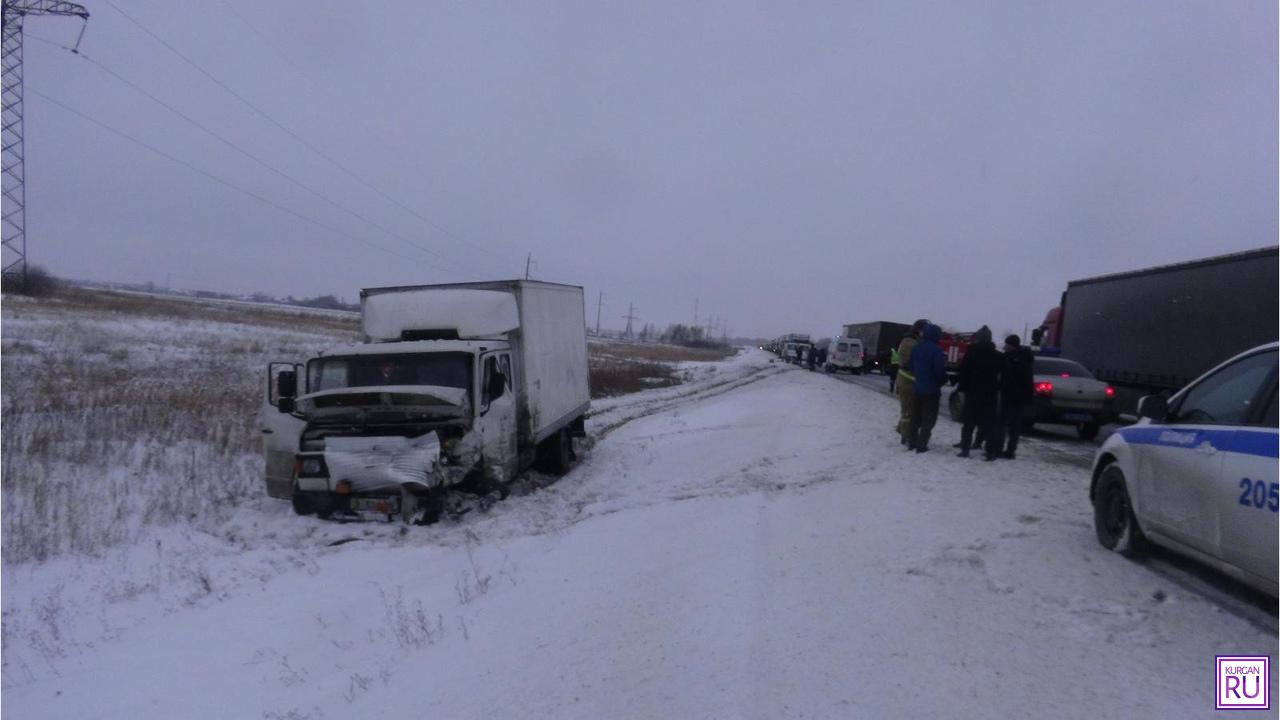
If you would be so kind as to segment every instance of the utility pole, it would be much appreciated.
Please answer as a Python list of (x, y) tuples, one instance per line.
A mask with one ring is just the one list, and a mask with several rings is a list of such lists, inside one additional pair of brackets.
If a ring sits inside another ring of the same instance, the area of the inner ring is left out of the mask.
[(633, 330), (633, 321), (640, 318), (634, 315), (635, 308), (633, 304), (629, 304), (629, 310), (627, 315), (622, 317), (628, 321), (624, 332), (624, 337), (629, 338), (632, 336)]
[(697, 326), (698, 324), (699, 304), (700, 298), (695, 297), (695, 308), (694, 312), (693, 325)]
[(1, 56), (3, 135), (2, 145), (3, 187), (3, 205), (0, 235), (3, 257), (0, 273), (6, 278), (17, 278), (25, 290), (27, 279), (27, 260), (25, 229), (25, 185), (23, 71), (23, 23), (27, 16), (47, 15), (80, 17), (84, 22), (72, 52), (77, 52), (89, 17), (88, 9), (78, 4), (53, 0), (3, 0), (0, 51)]
[(601, 328), (601, 312), (603, 304), (603, 293), (601, 290), (599, 293), (597, 307), (597, 312), (596, 335), (599, 336)]
[(530, 252), (527, 257), (525, 278), (526, 280), (530, 278), (531, 254)]

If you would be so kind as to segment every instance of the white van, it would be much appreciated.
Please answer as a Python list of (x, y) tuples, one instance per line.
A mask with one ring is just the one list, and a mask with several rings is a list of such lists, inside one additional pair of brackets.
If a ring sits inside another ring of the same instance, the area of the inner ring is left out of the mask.
[(865, 353), (862, 341), (856, 338), (842, 337), (837, 337), (832, 342), (828, 350), (827, 361), (824, 367), (825, 372), (834, 372), (845, 370), (855, 374), (861, 374), (864, 370)]

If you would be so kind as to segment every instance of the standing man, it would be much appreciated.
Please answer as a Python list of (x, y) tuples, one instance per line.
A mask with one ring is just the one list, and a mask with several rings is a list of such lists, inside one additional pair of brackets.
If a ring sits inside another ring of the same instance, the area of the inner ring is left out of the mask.
[(889, 379), (889, 392), (893, 395), (896, 391), (896, 378), (899, 371), (900, 358), (900, 354), (897, 348), (890, 348), (890, 360), (887, 372)]
[(938, 344), (942, 331), (937, 325), (927, 324), (920, 339), (911, 350), (908, 362), (909, 371), (914, 377), (914, 392), (910, 422), (907, 431), (907, 449), (922, 453), (927, 452), (931, 433), (937, 418), (941, 390), (947, 381), (946, 366), (946, 356)]
[[(988, 439), (988, 453), (994, 445), (995, 452), (1005, 459), (1014, 459), (1022, 426), (1025, 408), (1034, 400), (1034, 388), (1033, 355), (1029, 349), (1020, 345), (1020, 338), (1016, 335), (1008, 335), (1005, 340), (1004, 347), (1005, 369), (1002, 375), (998, 417), (994, 435)], [(1008, 439), (1006, 446), (1003, 437), (1007, 434)]]
[(963, 403), (963, 421), (959, 457), (969, 457), (975, 428), (979, 430), (980, 437), (987, 439), (985, 460), (995, 460), (1000, 451), (994, 425), (997, 419), (997, 403), (1002, 371), (1006, 360), (993, 343), (991, 330), (985, 324), (974, 335), (959, 368), (959, 385), (956, 391), (962, 393)]
[[(915, 377), (908, 366), (899, 366), (898, 377), (902, 382), (896, 382), (896, 389), (900, 404), (900, 415), (896, 428), (903, 445), (909, 445), (908, 429), (910, 425), (913, 403)], [(924, 329), (930, 322), (925, 319), (920, 319), (913, 324), (911, 332), (902, 340), (897, 350), (900, 361), (909, 361), (911, 353)]]

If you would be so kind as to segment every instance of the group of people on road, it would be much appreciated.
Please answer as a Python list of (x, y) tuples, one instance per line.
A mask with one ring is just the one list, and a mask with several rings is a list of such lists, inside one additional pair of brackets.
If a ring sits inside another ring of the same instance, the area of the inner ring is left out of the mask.
[[(1014, 459), (1022, 426), (1025, 407), (1032, 402), (1034, 392), (1033, 355), (1016, 334), (1006, 336), (1003, 351), (996, 349), (990, 329), (984, 326), (975, 333), (959, 366), (957, 391), (963, 400), (962, 426), (959, 457), (970, 457), (971, 449), (985, 450), (985, 460)], [(896, 429), (904, 446), (918, 453), (927, 452), (939, 410), (942, 390), (948, 380), (946, 355), (939, 345), (942, 330), (924, 318), (915, 322), (911, 331), (901, 342), (891, 360), (896, 358), (896, 372), (890, 373), (891, 391), (896, 393), (900, 402), (900, 414)]]

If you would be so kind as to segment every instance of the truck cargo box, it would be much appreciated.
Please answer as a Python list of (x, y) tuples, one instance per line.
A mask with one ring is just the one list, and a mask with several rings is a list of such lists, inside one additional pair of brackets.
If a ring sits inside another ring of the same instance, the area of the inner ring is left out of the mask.
[(585, 413), (590, 401), (582, 287), (527, 280), (499, 281), (365, 289), (361, 294), (363, 326), (366, 337), (373, 342), (418, 339), (483, 339), (508, 340), (517, 359), (513, 367), (518, 413), (518, 433), (524, 443), (538, 443)]

